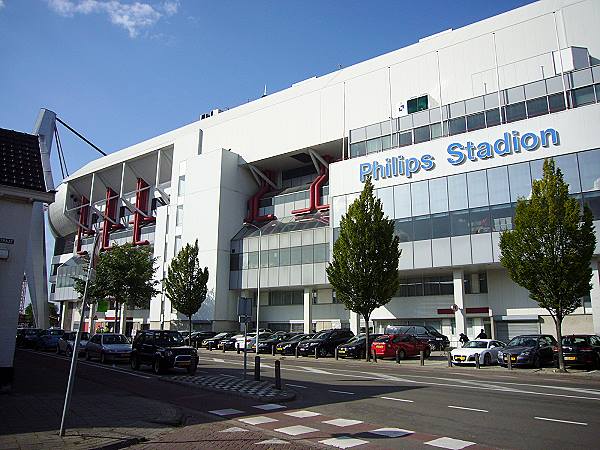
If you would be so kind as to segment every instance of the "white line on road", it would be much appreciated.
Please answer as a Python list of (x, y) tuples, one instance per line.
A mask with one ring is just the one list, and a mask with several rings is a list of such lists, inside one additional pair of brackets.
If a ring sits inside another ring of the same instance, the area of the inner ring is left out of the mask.
[(295, 387), (305, 389), (309, 387), (306, 386), (298, 385), (296, 384), (286, 383), (287, 386)]
[(334, 393), (349, 395), (355, 395), (355, 393), (346, 391), (332, 390), (328, 390), (329, 392)]
[(378, 398), (389, 400), (397, 401), (402, 402), (412, 403), (415, 401), (411, 400), (398, 398), (382, 396)]
[(472, 408), (457, 406), (452, 405), (448, 405), (448, 408), (464, 410), (487, 413), (489, 412), (488, 410)]
[(225, 363), (225, 360), (224, 359), (216, 358), (212, 358), (212, 359), (214, 362)]
[(546, 421), (557, 422), (571, 424), (586, 426), (588, 425), (588, 423), (571, 421), (557, 419), (540, 417), (534, 417), (534, 419)]

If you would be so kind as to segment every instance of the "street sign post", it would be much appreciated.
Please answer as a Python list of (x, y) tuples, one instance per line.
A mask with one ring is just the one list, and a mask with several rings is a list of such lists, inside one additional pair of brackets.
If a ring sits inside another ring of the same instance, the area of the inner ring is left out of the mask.
[(240, 297), (238, 303), (238, 312), (239, 322), (244, 324), (244, 348), (243, 369), (244, 379), (246, 379), (247, 371), (247, 334), (248, 324), (251, 320), (252, 316), (252, 298)]

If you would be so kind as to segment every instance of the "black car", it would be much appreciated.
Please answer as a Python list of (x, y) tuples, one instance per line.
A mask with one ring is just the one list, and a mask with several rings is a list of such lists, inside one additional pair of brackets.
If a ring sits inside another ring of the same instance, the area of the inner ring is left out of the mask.
[(16, 343), (16, 347), (29, 348), (33, 348), (37, 340), (38, 334), (44, 330), (36, 328), (17, 328)]
[(259, 345), (256, 353), (272, 353), (273, 349), (278, 343), (287, 341), (298, 335), (302, 333), (278, 333), (273, 334), (270, 338), (263, 340), (259, 340)]
[(191, 333), (191, 339), (188, 337), (185, 338), (185, 342), (190, 345), (197, 348), (202, 347), (204, 340), (211, 338), (217, 335), (217, 332), (211, 331), (199, 331)]
[(164, 370), (175, 367), (180, 368), (186, 368), (189, 374), (195, 374), (198, 362), (198, 355), (196, 349), (185, 345), (184, 340), (180, 333), (176, 331), (156, 330), (144, 330), (137, 334), (133, 343), (130, 361), (132, 369), (137, 370), (143, 364), (151, 365), (156, 374), (161, 374)]
[(300, 342), (311, 339), (315, 335), (311, 334), (304, 334), (300, 333), (287, 340), (279, 342), (276, 346), (275, 352), (279, 354), (286, 355), (291, 355), (295, 354), (296, 347)]
[(508, 366), (508, 356), (510, 353), (511, 361), (513, 366), (530, 366), (538, 368), (545, 364), (554, 364), (558, 350), (558, 344), (555, 338), (550, 335), (537, 335), (523, 335), (515, 337), (507, 344), (505, 348), (498, 352), (498, 363), (503, 366)]
[(387, 326), (384, 334), (407, 334), (413, 336), (419, 340), (424, 341), (428, 343), (432, 351), (439, 350), (443, 350), (449, 346), (450, 342), (447, 336), (443, 335), (432, 326), (410, 325), (404, 325), (402, 326)]
[(347, 342), (337, 347), (338, 356), (342, 358), (363, 358), (367, 355), (365, 354), (366, 349), (371, 347), (372, 342), (377, 338), (383, 335), (379, 334), (369, 334), (369, 347), (366, 346), (366, 334), (362, 333), (353, 337)]
[(226, 340), (224, 339), (229, 339), (235, 335), (239, 334), (239, 332), (222, 332), (210, 338), (204, 339), (202, 342), (202, 347), (209, 348), (209, 345), (213, 349), (217, 349), (221, 341)]
[(563, 337), (562, 342), (563, 357), (565, 365), (572, 366), (584, 366), (590, 369), (600, 369), (600, 337), (595, 335), (572, 335)]
[(319, 357), (324, 357), (335, 352), (335, 348), (339, 345), (345, 343), (355, 335), (350, 329), (329, 329), (317, 333), (310, 339), (299, 343), (297, 347), (298, 354), (302, 356), (314, 355), (316, 350)]

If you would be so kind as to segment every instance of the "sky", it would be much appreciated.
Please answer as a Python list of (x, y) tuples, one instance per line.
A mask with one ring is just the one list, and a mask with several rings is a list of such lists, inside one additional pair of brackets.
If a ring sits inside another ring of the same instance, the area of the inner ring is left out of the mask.
[[(451, 28), (455, 29), (529, 3), (525, 0), (420, 0), (212, 0), (0, 0), (0, 127), (31, 133), (39, 108), (48, 108), (106, 152), (110, 153), (197, 120), (202, 112), (234, 107), (260, 97), (266, 84), (269, 93), (284, 89), (295, 82), (337, 70), (417, 42), (421, 38)], [(59, 128), (67, 166), (71, 173), (100, 155), (63, 128)], [(54, 149), (52, 162), (55, 185), (61, 181), (60, 167)]]

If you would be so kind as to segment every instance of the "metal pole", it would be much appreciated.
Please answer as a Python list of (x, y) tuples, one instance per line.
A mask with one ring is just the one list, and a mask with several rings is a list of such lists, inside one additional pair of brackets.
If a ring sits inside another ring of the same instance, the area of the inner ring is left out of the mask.
[(420, 352), (420, 365), (423, 366), (424, 366), (424, 352), (422, 349)]
[(282, 386), (281, 385), (281, 376), (280, 361), (276, 359), (275, 364), (275, 389), (281, 390)]
[(254, 375), (254, 380), (256, 381), (260, 381), (260, 356), (256, 355), (258, 356), (255, 356)]
[(510, 353), (508, 353), (508, 370), (512, 370), (512, 354)]
[(499, 118), (500, 124), (503, 124), (502, 117), (502, 106), (501, 95), (500, 82), (499, 67), (496, 42), (496, 37), (495, 33), (492, 33), (494, 50), (495, 66), (496, 77), (497, 83), (497, 90), (498, 104), (499, 102), (498, 108), (500, 117)]
[(450, 352), (448, 352), (447, 355), (447, 359), (448, 367), (452, 367), (452, 356)]
[[(555, 32), (557, 48), (559, 58), (562, 84), (563, 88), (563, 93), (565, 105), (565, 110), (569, 109), (568, 108), (568, 100), (565, 81), (564, 67), (563, 65), (562, 50), (561, 52), (559, 37), (556, 16), (556, 11), (553, 12), (553, 17)], [(565, 37), (566, 39), (566, 34)]]
[[(243, 361), (244, 367), (244, 379), (246, 379), (247, 373), (247, 350), (245, 345), (244, 348), (244, 363)], [(244, 320), (245, 320), (244, 325), (244, 341), (246, 344), (247, 340), (247, 335), (248, 321), (248, 317), (246, 316)]]
[(473, 356), (475, 356), (475, 364), (477, 369), (480, 369), (480, 360), (479, 356), (481, 356), (477, 353)]
[(255, 339), (256, 350), (258, 353), (259, 335), (259, 322), (260, 300), (260, 289), (261, 267), (261, 252), (262, 236), (262, 232), (261, 228), (251, 223), (247, 222), (243, 224), (245, 225), (253, 227), (258, 230), (259, 234), (258, 259), (257, 289), (256, 312), (257, 310), (256, 321), (256, 341)]
[(395, 359), (397, 364), (400, 364), (399, 349), (397, 349), (396, 352)]

